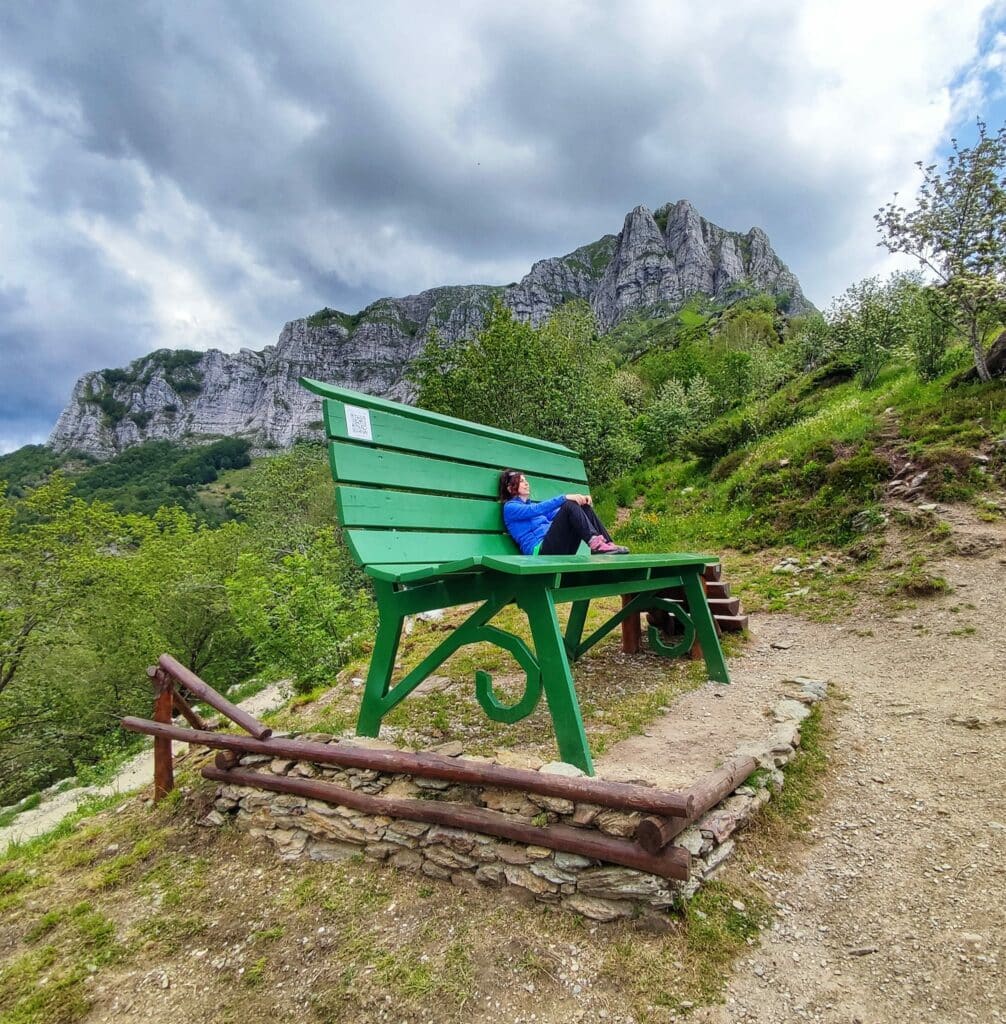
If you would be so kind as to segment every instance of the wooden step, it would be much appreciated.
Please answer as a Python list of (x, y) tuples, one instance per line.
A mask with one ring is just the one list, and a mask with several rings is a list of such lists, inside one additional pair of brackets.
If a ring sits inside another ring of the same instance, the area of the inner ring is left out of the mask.
[[(730, 584), (723, 582), (706, 582), (705, 587), (708, 600), (721, 599), (725, 599), (730, 597)], [(677, 601), (684, 601), (684, 591), (682, 587), (673, 587), (661, 592), (661, 595)]]
[(708, 581), (719, 581), (722, 575), (722, 566), (719, 562), (715, 564), (707, 565), (703, 571), (703, 578)]
[(715, 621), (722, 631), (727, 632), (742, 632), (748, 628), (748, 615), (715, 616)]
[(731, 617), (736, 616), (740, 613), (741, 603), (739, 598), (715, 598), (709, 597), (708, 603), (714, 617), (727, 616)]

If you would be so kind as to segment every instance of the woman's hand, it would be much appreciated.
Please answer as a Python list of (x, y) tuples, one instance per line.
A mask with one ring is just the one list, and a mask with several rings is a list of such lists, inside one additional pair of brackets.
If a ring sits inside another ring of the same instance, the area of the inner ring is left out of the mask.
[(577, 494), (568, 494), (564, 496), (567, 500), (571, 500), (582, 506), (583, 505), (592, 505), (592, 500), (589, 495)]

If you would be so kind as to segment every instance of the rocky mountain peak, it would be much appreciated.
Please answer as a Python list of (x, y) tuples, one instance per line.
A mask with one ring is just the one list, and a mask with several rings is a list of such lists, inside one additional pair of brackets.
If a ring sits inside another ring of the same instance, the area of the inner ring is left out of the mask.
[(275, 346), (229, 354), (213, 350), (204, 353), (162, 350), (134, 361), (127, 368), (89, 372), (78, 381), (48, 441), (57, 450), (80, 449), (102, 458), (155, 437), (200, 443), (226, 436), (246, 436), (259, 448), (286, 447), (299, 437), (320, 437), (322, 425), (316, 399), (296, 384), (300, 375), (332, 381), (360, 391), (407, 401), (412, 395), (404, 373), (434, 329), (448, 342), (471, 336), (480, 329), (496, 295), (521, 319), (539, 327), (555, 309), (574, 298), (589, 301), (603, 332), (631, 314), (673, 312), (698, 293), (725, 302), (747, 291), (765, 291), (785, 298), (784, 307), (793, 315), (812, 309), (794, 276), (775, 254), (764, 231), (756, 227), (744, 234), (726, 231), (702, 217), (686, 199), (651, 211), (641, 204), (626, 215), (619, 235), (606, 235), (563, 256), (538, 260), (520, 282), (506, 287), (482, 285), (440, 287), (400, 298), (382, 298), (354, 315), (327, 308), (285, 325)]

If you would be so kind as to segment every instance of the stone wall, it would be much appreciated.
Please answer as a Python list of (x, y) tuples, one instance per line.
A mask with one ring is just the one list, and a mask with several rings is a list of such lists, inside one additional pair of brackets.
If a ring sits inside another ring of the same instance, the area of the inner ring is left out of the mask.
[[(220, 826), (231, 816), (253, 836), (269, 840), (283, 859), (306, 857), (319, 861), (341, 861), (356, 855), (472, 889), (510, 889), (525, 898), (554, 903), (594, 920), (609, 921), (644, 911), (659, 913), (678, 906), (719, 870), (734, 850), (734, 836), (784, 784), (783, 768), (799, 747), (801, 722), (810, 714), (810, 706), (825, 697), (826, 683), (800, 679), (798, 697), (780, 700), (773, 710), (774, 725), (764, 741), (744, 746), (735, 753), (754, 755), (761, 767), (748, 782), (707, 812), (673, 841), (693, 855), (690, 879), (681, 882), (579, 856), (442, 826), (372, 815), (307, 798), (228, 784), (220, 786), (213, 809), (202, 822)], [(632, 838), (642, 815), (536, 794), (358, 769), (342, 769), (256, 755), (241, 758), (241, 766), (265, 773), (319, 779), (372, 795), (446, 801), (490, 809), (538, 826), (560, 823), (617, 837)], [(501, 751), (495, 761), (511, 766), (569, 775), (583, 774), (574, 767), (557, 761), (543, 765), (518, 754)], [(435, 752), (462, 757), (461, 744), (445, 744)], [(319, 742), (338, 742), (326, 734), (305, 734), (301, 738)], [(355, 738), (354, 744), (389, 745)]]

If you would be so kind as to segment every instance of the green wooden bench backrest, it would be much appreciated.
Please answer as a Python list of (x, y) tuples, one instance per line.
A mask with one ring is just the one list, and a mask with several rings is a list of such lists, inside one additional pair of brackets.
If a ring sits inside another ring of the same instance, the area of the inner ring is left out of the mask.
[(498, 494), (499, 474), (504, 467), (521, 470), (528, 478), (535, 501), (566, 492), (587, 490), (585, 467), (577, 454), (560, 445), (441, 415), (304, 378), (300, 384), (324, 399), (323, 408), (338, 513), (349, 547), (360, 564), (435, 564), (477, 555), (516, 554), (516, 548), (504, 529)]

